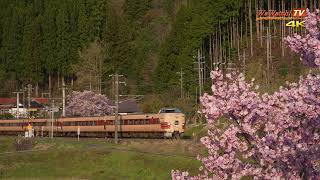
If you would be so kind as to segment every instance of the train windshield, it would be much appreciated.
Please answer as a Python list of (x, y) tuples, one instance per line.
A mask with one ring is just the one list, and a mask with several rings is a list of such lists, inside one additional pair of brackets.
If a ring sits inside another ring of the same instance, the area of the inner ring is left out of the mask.
[(181, 113), (181, 110), (176, 108), (174, 109), (162, 109), (161, 108), (160, 113)]

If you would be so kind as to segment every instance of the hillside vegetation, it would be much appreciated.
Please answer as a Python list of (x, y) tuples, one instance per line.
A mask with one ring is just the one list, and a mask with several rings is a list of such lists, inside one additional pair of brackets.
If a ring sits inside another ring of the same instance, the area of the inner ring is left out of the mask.
[[(0, 0), (0, 70), (1, 96), (12, 96), (11, 92), (22, 88), (30, 82), (34, 87), (33, 96), (39, 96), (44, 92), (49, 92), (55, 96), (62, 96), (59, 88), (65, 82), (69, 91), (76, 90), (91, 90), (113, 96), (112, 80), (108, 75), (117, 72), (124, 75), (127, 86), (120, 86), (121, 94), (137, 94), (145, 96), (140, 104), (143, 111), (155, 112), (162, 106), (177, 106), (192, 114), (195, 110), (198, 95), (198, 73), (195, 62), (198, 50), (200, 50), (204, 67), (203, 80), (205, 90), (209, 90), (211, 82), (209, 73), (217, 59), (226, 62), (222, 68), (227, 70), (230, 64), (239, 71), (244, 71), (249, 79), (254, 77), (261, 86), (261, 91), (272, 92), (287, 81), (296, 81), (300, 75), (309, 70), (300, 66), (298, 58), (288, 50), (282, 55), (279, 43), (281, 39), (278, 23), (274, 23), (273, 37), (271, 48), (273, 57), (270, 68), (266, 70), (267, 65), (266, 56), (266, 40), (260, 37), (265, 34), (255, 32), (260, 29), (254, 19), (256, 5), (261, 9), (266, 8), (266, 4), (259, 1), (252, 1), (253, 35), (253, 55), (250, 54), (250, 39), (248, 7), (248, 3), (235, 0), (136, 0), (56, 0), (52, 1), (36, 0), (13, 1), (7, 0)], [(183, 73), (183, 98), (180, 98), (180, 76), (176, 73), (182, 69)], [(274, 7), (280, 5), (275, 1), (271, 1)], [(246, 64), (240, 56), (246, 55)], [(294, 33), (287, 28), (286, 33)], [(270, 78), (266, 81), (267, 72)], [(212, 49), (217, 45), (218, 49)]]

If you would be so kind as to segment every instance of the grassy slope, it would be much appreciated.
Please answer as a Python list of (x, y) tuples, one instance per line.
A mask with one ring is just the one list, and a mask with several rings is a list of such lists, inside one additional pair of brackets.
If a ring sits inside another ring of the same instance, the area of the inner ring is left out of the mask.
[[(195, 145), (190, 141), (178, 141), (140, 140), (132, 141), (126, 140), (118, 146), (100, 139), (83, 139), (79, 142), (74, 139), (54, 139), (53, 142), (49, 139), (37, 139), (37, 146), (34, 148), (35, 152), (22, 152), (18, 153), (13, 150), (12, 145), (13, 137), (0, 137), (0, 179), (95, 179), (170, 179), (170, 173), (171, 169), (187, 170), (194, 174), (200, 165), (194, 156), (199, 153), (200, 145)], [(9, 154), (3, 152), (15, 152)]]

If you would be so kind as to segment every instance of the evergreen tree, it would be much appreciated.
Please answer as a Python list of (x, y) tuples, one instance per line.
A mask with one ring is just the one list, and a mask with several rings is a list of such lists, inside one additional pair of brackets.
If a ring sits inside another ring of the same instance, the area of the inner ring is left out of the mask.
[(80, 0), (78, 8), (79, 7), (78, 19), (77, 26), (78, 24), (79, 40), (79, 47), (83, 48), (87, 42), (89, 37), (88, 36), (88, 23), (87, 25), (88, 18), (86, 12), (86, 8), (85, 1), (81, 1)]
[(21, 54), (21, 59), (20, 57), (22, 69), (19, 76), (21, 81), (22, 80), (26, 83), (37, 83), (41, 80), (43, 63), (42, 64), (40, 53), (41, 34), (40, 29), (40, 24), (41, 17), (34, 17), (34, 14), (32, 13), (32, 9), (30, 6), (27, 10), (28, 12), (26, 15), (26, 19), (23, 32), (23, 36)]
[(47, 1), (45, 5), (45, 7), (42, 24), (41, 23), (42, 35), (42, 36), (41, 56), (44, 62), (45, 66), (45, 71), (49, 74), (47, 75), (52, 75), (55, 70), (57, 70), (58, 67), (56, 63), (57, 55), (57, 27), (55, 23), (56, 19), (56, 17), (55, 19), (57, 13), (56, 6), (57, 4), (52, 1)]
[(92, 7), (92, 11), (89, 18), (89, 28), (90, 26), (89, 32), (91, 39), (92, 40), (94, 40), (96, 38), (100, 40), (103, 39), (103, 34), (106, 23), (106, 17), (107, 5), (107, 1), (103, 0), (96, 0), (93, 5)]
[(69, 55), (70, 49), (70, 36), (69, 29), (70, 31), (69, 21), (68, 17), (67, 12), (66, 2), (62, 3), (61, 3), (59, 8), (58, 9), (56, 22), (57, 30), (57, 58), (58, 70), (63, 76), (67, 75), (70, 71), (70, 67), (71, 59)]

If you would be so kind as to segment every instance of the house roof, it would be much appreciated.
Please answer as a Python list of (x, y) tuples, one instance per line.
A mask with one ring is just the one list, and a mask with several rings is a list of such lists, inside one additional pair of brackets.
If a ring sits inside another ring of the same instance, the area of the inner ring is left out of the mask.
[[(138, 106), (138, 105), (135, 100), (124, 100), (119, 102), (119, 113), (135, 113), (140, 112), (140, 110)], [(113, 101), (109, 101), (109, 103), (111, 106), (115, 106), (115, 102)]]
[(0, 105), (5, 105), (12, 104), (16, 103), (16, 98), (0, 98)]
[[(0, 105), (2, 109), (15, 107), (16, 105), (16, 98), (0, 98)], [(48, 104), (49, 100), (46, 98), (32, 98), (30, 104), (32, 108), (44, 108), (44, 104)], [(20, 98), (20, 103), (22, 103), (22, 101)], [(25, 101), (25, 105), (27, 102), (28, 101)]]
[(44, 104), (48, 104), (49, 103), (49, 99), (47, 98), (32, 98), (32, 100), (37, 101), (39, 103)]

